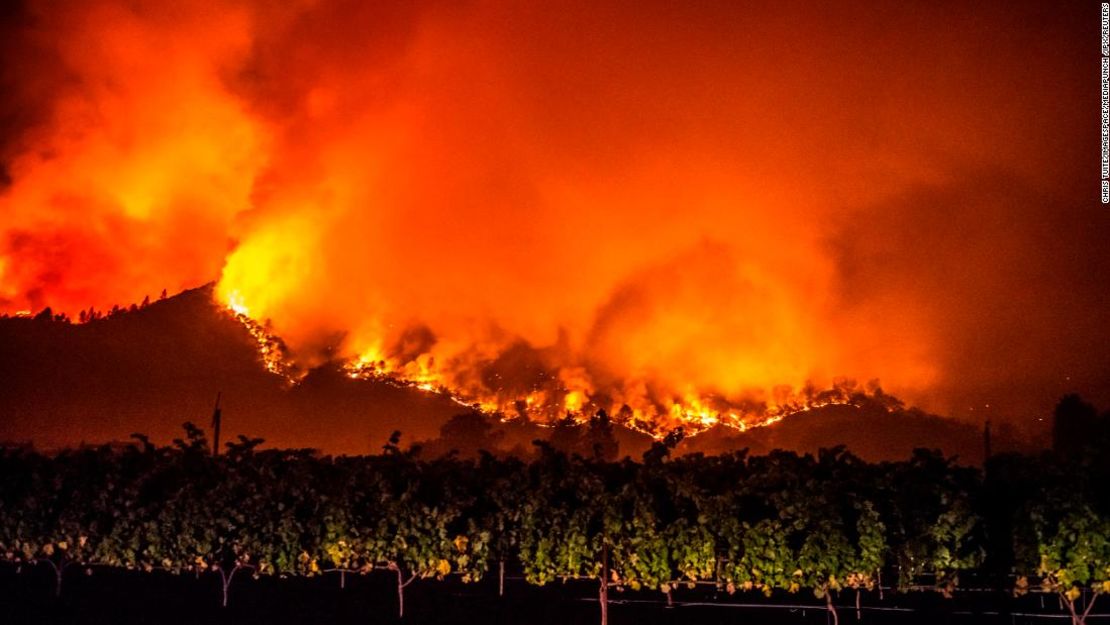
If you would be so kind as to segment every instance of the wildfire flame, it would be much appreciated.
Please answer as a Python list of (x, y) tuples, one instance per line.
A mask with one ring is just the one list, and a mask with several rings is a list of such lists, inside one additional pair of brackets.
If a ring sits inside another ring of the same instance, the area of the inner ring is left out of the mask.
[(227, 302), (226, 309), (235, 319), (241, 323), (256, 343), (260, 359), (263, 364), (268, 371), (282, 378), (291, 386), (297, 384), (307, 372), (288, 357), (287, 349), (280, 338), (270, 333), (264, 325), (251, 318), (247, 309), (238, 299), (233, 297)]
[[(861, 390), (852, 380), (840, 380), (830, 389), (818, 392), (810, 386), (800, 393), (784, 387), (776, 388), (776, 402), (735, 405), (715, 397), (690, 394), (665, 404), (649, 403), (636, 406), (608, 404), (582, 390), (571, 390), (554, 379), (550, 388), (536, 389), (520, 397), (498, 392), (480, 392), (452, 387), (444, 381), (448, 377), (434, 370), (426, 360), (413, 366), (398, 366), (376, 349), (344, 362), (342, 368), (349, 378), (381, 382), (445, 396), (463, 406), (496, 416), (502, 420), (525, 419), (539, 425), (549, 425), (567, 419), (580, 424), (588, 422), (599, 410), (615, 416), (615, 422), (660, 440), (679, 428), (686, 436), (693, 436), (719, 424), (741, 432), (774, 424), (793, 414), (831, 405), (857, 405), (863, 401), (884, 406), (889, 410), (902, 406), (897, 400), (883, 394), (876, 381)], [(257, 343), (260, 360), (270, 372), (281, 377), (291, 386), (301, 382), (307, 371), (288, 358), (288, 352), (281, 339), (269, 333), (263, 324), (251, 318), (240, 297), (233, 292), (226, 303), (226, 310), (244, 326)]]

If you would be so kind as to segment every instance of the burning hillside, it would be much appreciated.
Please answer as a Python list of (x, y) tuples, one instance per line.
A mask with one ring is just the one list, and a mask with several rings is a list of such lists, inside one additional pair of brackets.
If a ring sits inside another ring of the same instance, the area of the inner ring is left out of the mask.
[[(121, 440), (139, 430), (164, 443), (179, 435), (184, 420), (206, 426), (216, 392), (223, 392), (224, 436), (232, 441), (239, 435), (264, 437), (268, 446), (316, 448), (331, 454), (376, 453), (394, 430), (402, 431), (404, 444), (422, 443), (426, 458), (455, 449), (473, 456), (480, 449), (525, 456), (533, 452), (532, 440), (548, 440), (559, 449), (590, 455), (595, 442), (613, 439), (612, 453), (639, 457), (661, 431), (648, 428), (641, 432), (579, 414), (552, 422), (469, 410), (464, 399), (385, 375), (355, 380), (341, 362), (310, 368), (283, 369), (285, 347), (260, 324), (232, 314), (214, 302), (211, 287), (188, 291), (85, 323), (26, 318), (0, 319), (0, 442), (28, 442), (47, 450), (97, 441)], [(683, 441), (678, 451), (717, 452), (748, 448), (759, 454), (778, 448), (806, 451), (843, 443), (863, 457), (876, 460), (905, 457), (915, 447), (939, 448), (975, 463), (982, 452), (981, 427), (910, 410), (893, 409), (888, 396), (868, 396), (857, 388), (846, 403), (805, 410), (771, 427), (742, 430), (719, 424)], [(998, 450), (1026, 447), (1013, 434), (998, 429), (995, 439)], [(822, 398), (823, 402), (851, 391), (843, 386)], [(695, 433), (700, 426), (692, 424), (683, 434)]]
[[(636, 404), (623, 403), (604, 392), (595, 392), (587, 381), (578, 387), (554, 363), (544, 364), (544, 352), (520, 343), (495, 359), (477, 363), (479, 385), (452, 385), (459, 378), (450, 371), (436, 368), (434, 355), (418, 354), (405, 362), (398, 356), (364, 355), (339, 363), (342, 369), (351, 379), (376, 381), (446, 396), (460, 405), (506, 420), (520, 419), (542, 425), (552, 425), (569, 419), (584, 425), (599, 412), (604, 411), (625, 427), (659, 438), (679, 429), (687, 435), (693, 435), (718, 425), (741, 431), (773, 424), (792, 414), (832, 405), (860, 405), (883, 406), (888, 410), (900, 408), (903, 402), (883, 393), (876, 380), (860, 388), (854, 380), (838, 379), (831, 388), (822, 390), (809, 385), (797, 391), (789, 387), (776, 388), (772, 402), (751, 399), (739, 402), (717, 397), (692, 395), (666, 398), (644, 395), (632, 399)], [(309, 372), (291, 359), (283, 341), (268, 332), (266, 325), (251, 318), (248, 310), (234, 294), (225, 309), (243, 325), (256, 342), (260, 361), (268, 371), (282, 378), (290, 385), (296, 385)], [(511, 384), (512, 379), (525, 379), (525, 386)], [(583, 369), (578, 371), (579, 381), (587, 374)], [(503, 363), (508, 357), (516, 361)]]
[[(751, 399), (739, 403), (718, 397), (690, 395), (665, 399), (644, 395), (632, 400), (636, 404), (620, 403), (609, 394), (594, 392), (591, 387), (572, 387), (555, 364), (544, 368), (542, 351), (520, 344), (512, 346), (519, 361), (508, 365), (500, 362), (506, 355), (479, 364), (479, 386), (452, 386), (452, 372), (436, 369), (434, 356), (421, 355), (406, 362), (394, 357), (370, 357), (365, 354), (341, 363), (342, 370), (352, 379), (373, 380), (446, 396), (459, 404), (506, 420), (521, 419), (543, 425), (570, 419), (585, 424), (601, 410), (613, 416), (617, 423), (659, 439), (679, 428), (689, 436), (719, 425), (741, 431), (773, 424), (792, 414), (832, 405), (882, 405), (889, 410), (901, 407), (903, 402), (883, 393), (876, 380), (860, 388), (854, 380), (841, 379), (825, 390), (809, 385), (797, 391), (790, 387), (776, 387), (772, 402)], [(234, 296), (226, 308), (247, 330), (257, 343), (259, 358), (267, 370), (294, 386), (308, 372), (290, 359), (284, 341), (268, 332), (265, 325), (251, 318), (247, 309)], [(530, 374), (532, 380), (524, 388), (508, 383), (513, 378), (519, 379)]]

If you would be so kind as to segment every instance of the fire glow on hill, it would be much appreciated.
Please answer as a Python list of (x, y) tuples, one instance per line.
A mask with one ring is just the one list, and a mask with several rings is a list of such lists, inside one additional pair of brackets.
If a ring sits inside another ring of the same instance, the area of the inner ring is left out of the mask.
[[(837, 379), (882, 380), (884, 388), (915, 403), (959, 379), (979, 384), (1012, 357), (1009, 336), (1040, 337), (1004, 314), (1035, 228), (1007, 215), (994, 241), (956, 223), (966, 214), (991, 214), (996, 196), (948, 201), (943, 193), (963, 194), (967, 171), (1003, 171), (1034, 186), (1050, 178), (1061, 129), (1035, 126), (1042, 92), (982, 78), (981, 67), (1030, 42), (1002, 37), (984, 49), (982, 34), (1025, 28), (967, 16), (974, 8), (816, 7), (811, 3), (709, 4), (692, 10), (681, 3), (385, 3), (327, 0), (274, 3), (247, 0), (135, 2), (28, 2), (7, 35), (4, 111), (12, 121), (2, 141), (0, 305), (5, 311), (105, 307), (216, 280), (218, 301), (250, 319), (257, 339), (273, 343), (266, 362), (283, 375), (338, 359), (352, 377), (389, 377), (479, 404), (486, 410), (551, 419), (601, 409), (652, 432), (677, 424), (754, 426), (823, 400), (806, 388), (831, 388)], [(1026, 54), (1030, 76), (1053, 76), (1070, 61), (1060, 56)], [(937, 203), (919, 202), (918, 189), (932, 189), (960, 211), (933, 224)], [(966, 342), (997, 321), (997, 341)], [(1056, 305), (1037, 328), (1055, 327)]]
[[(550, 425), (564, 419), (585, 423), (601, 410), (613, 416), (618, 423), (659, 439), (678, 429), (685, 435), (694, 435), (719, 424), (742, 431), (752, 428), (771, 425), (792, 414), (830, 405), (858, 405), (861, 401), (890, 410), (903, 406), (899, 400), (884, 393), (875, 380), (861, 388), (851, 379), (837, 379), (831, 388), (819, 389), (810, 384), (799, 390), (785, 385), (774, 388), (771, 402), (753, 397), (739, 401), (713, 396), (690, 395), (665, 399), (641, 396), (622, 403), (608, 394), (568, 387), (557, 369), (536, 369), (534, 378), (527, 388), (506, 386), (502, 375), (491, 376), (489, 385), (464, 387), (457, 385), (458, 376), (448, 370), (437, 370), (432, 355), (425, 358), (423, 366), (403, 363), (394, 358), (376, 358), (365, 354), (343, 362), (343, 370), (351, 379), (372, 380), (444, 395), (462, 405), (506, 420), (523, 419), (541, 425)], [(283, 378), (290, 386), (299, 383), (307, 371), (291, 358), (283, 341), (267, 331), (267, 325), (252, 319), (237, 295), (233, 294), (226, 308), (246, 329), (256, 341), (260, 359), (268, 371)]]

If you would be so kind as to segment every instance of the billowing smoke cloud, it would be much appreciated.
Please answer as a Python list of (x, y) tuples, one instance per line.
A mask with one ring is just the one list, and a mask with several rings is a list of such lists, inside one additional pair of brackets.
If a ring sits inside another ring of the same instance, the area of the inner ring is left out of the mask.
[(235, 216), (248, 208), (255, 180), (267, 158), (264, 129), (246, 113), (246, 104), (231, 94), (220, 76), (243, 63), (252, 43), (247, 12), (231, 8), (218, 19), (199, 11), (167, 6), (156, 10), (134, 10), (128, 3), (93, 3), (35, 4), (20, 17), (24, 28), (9, 40), (5, 80), (5, 117), (26, 127), (8, 137), (5, 168), (11, 183), (0, 198), (3, 220), (0, 265), (0, 304), (8, 311), (52, 306), (73, 312), (89, 306), (104, 307), (208, 281), (219, 271), (228, 247), (227, 232)]
[[(1065, 155), (1088, 125), (1063, 109), (1086, 95), (1073, 77), (1075, 17), (1029, 4), (996, 11), (964, 5), (920, 7), (643, 3), (425, 3), (418, 6), (331, 0), (282, 3), (88, 2), (30, 4), (14, 31), (38, 53), (18, 53), (10, 105), (40, 112), (8, 133), (0, 301), (6, 309), (103, 306), (218, 278), (220, 296), (266, 320), (303, 364), (340, 356), (497, 403), (668, 409), (771, 400), (778, 386), (826, 385), (836, 376), (881, 379), (886, 389), (948, 410), (965, 401), (957, 382), (1004, 350), (969, 364), (956, 354), (984, 327), (1009, 335), (1017, 320), (957, 312), (965, 296), (1000, 303), (1017, 288), (1034, 308), (1050, 277), (1019, 285), (1001, 278), (991, 248), (1029, 264), (1037, 250), (1021, 247), (1042, 219), (1005, 220), (1008, 209), (1042, 217), (1061, 208), (1040, 202), (1068, 171)], [(984, 172), (1001, 172), (1035, 195), (975, 197), (1002, 222), (975, 242), (947, 222), (930, 221), (937, 192), (955, 209)], [(1059, 320), (1047, 315), (1030, 335), (1043, 346), (1054, 342)], [(1030, 376), (1002, 369), (982, 383)], [(1089, 255), (1105, 271), (1105, 251)]]

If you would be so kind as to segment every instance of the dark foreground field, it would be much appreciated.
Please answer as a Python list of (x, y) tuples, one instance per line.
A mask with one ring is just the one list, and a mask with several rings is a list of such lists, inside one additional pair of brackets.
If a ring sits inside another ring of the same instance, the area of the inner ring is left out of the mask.
[[(374, 623), (520, 625), (556, 625), (600, 622), (595, 583), (575, 581), (538, 588), (509, 576), (504, 597), (498, 597), (495, 577), (467, 585), (453, 578), (441, 582), (417, 581), (405, 590), (405, 618), (398, 620), (396, 588), (388, 572), (346, 577), (346, 588), (340, 588), (338, 577), (236, 579), (232, 584), (228, 608), (220, 608), (221, 582), (215, 573), (200, 576), (97, 570), (90, 576), (75, 570), (67, 571), (62, 597), (54, 597), (53, 572), (41, 567), (16, 573), (14, 566), (0, 568), (0, 624), (58, 623), (119, 625), (138, 624), (179, 625), (233, 623), (364, 625)], [(739, 623), (759, 625), (832, 623), (831, 614), (807, 591), (766, 600), (758, 593), (723, 594), (709, 586), (675, 591), (673, 607), (668, 607), (660, 592), (613, 592), (610, 607), (611, 625), (730, 624)], [(876, 593), (863, 592), (858, 621), (852, 593), (838, 598), (840, 623), (944, 623), (975, 624), (1068, 623), (1055, 597), (1038, 595), (1014, 599), (1004, 592), (962, 591), (949, 601), (934, 593), (886, 594), (881, 602)], [(1110, 623), (1109, 604), (1087, 618), (1090, 623)]]

